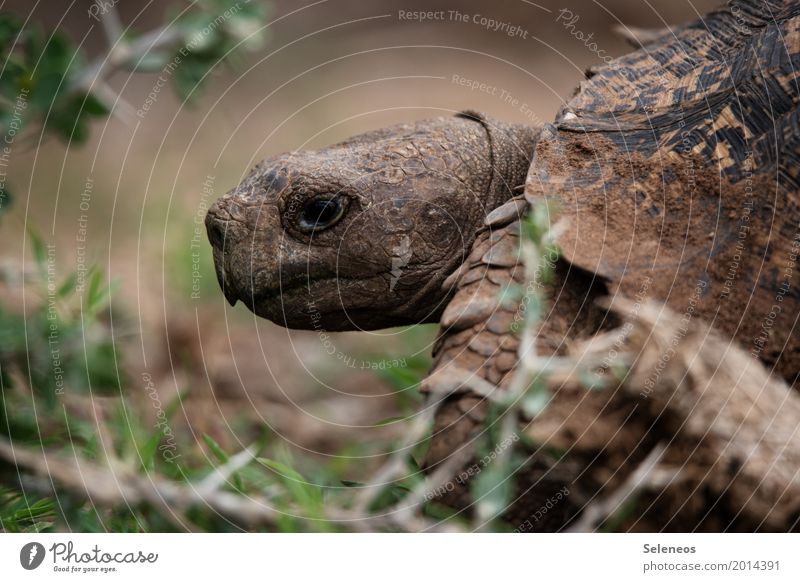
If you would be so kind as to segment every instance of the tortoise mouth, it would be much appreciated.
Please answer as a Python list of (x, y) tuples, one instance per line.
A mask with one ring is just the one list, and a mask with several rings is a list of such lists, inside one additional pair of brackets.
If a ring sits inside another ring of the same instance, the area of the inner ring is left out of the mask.
[[(255, 290), (248, 284), (246, 289), (237, 296), (253, 313), (278, 325), (301, 330), (332, 331), (371, 330), (420, 323), (416, 318), (401, 317), (389, 305), (384, 311), (376, 312), (375, 305), (377, 291), (371, 295), (371, 299), (349, 303), (354, 294), (358, 295), (364, 280), (339, 276), (299, 277), (284, 281), (282, 285), (275, 287), (271, 286)], [(372, 278), (376, 283), (385, 280), (380, 274)]]
[(340, 313), (346, 320), (346, 309), (339, 295), (346, 292), (340, 285), (348, 280), (340, 276), (322, 276), (313, 278), (305, 276), (283, 280), (278, 286), (255, 288), (251, 279), (244, 293), (239, 292), (238, 297), (252, 312), (277, 324), (302, 329), (317, 329), (321, 327), (320, 321), (323, 316), (328, 318)]
[(315, 284), (324, 283), (331, 283), (336, 281), (335, 277), (312, 278), (308, 277), (299, 277), (279, 281), (278, 286), (260, 287), (255, 283), (255, 278), (251, 278), (243, 291), (237, 294), (237, 298), (245, 303), (252, 309), (260, 305), (273, 303), (282, 304), (284, 299), (295, 300), (302, 295), (301, 291), (305, 290), (311, 300), (311, 289)]

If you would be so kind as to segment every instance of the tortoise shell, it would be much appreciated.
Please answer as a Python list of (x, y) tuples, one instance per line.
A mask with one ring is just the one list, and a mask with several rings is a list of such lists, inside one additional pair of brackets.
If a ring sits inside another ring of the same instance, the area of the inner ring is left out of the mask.
[(595, 70), (541, 135), (526, 182), (525, 197), (529, 202), (556, 199), (567, 227), (559, 242), (564, 256), (570, 263), (606, 278), (610, 292), (663, 301), (687, 320), (700, 316), (793, 383), (800, 367), (800, 335), (795, 331), (800, 310), (800, 202), (799, 187), (800, 121), (800, 4), (788, 1), (733, 1), (704, 18), (664, 34), (636, 51)]

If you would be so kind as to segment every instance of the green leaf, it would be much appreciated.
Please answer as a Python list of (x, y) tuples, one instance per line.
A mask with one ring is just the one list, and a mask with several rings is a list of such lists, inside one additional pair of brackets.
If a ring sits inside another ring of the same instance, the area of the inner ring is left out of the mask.
[[(85, 356), (86, 360), (86, 368), (83, 372), (88, 372), (87, 378), (94, 394), (105, 395), (114, 395), (118, 394), (122, 379), (119, 376), (118, 362), (120, 357), (113, 342), (109, 340), (94, 341), (87, 345)], [(76, 365), (75, 369), (82, 369)]]
[(525, 289), (524, 286), (517, 284), (509, 284), (503, 287), (499, 293), (499, 302), (505, 307), (514, 307), (524, 296)]
[(257, 462), (261, 464), (275, 472), (289, 491), (296, 502), (308, 513), (310, 517), (322, 517), (322, 496), (321, 489), (317, 486), (307, 481), (305, 477), (295, 470), (284, 463), (272, 459), (264, 458), (257, 458)]
[(13, 204), (14, 199), (7, 185), (4, 185), (4, 187), (0, 189), (0, 216), (5, 213), (9, 212)]
[(263, 465), (273, 470), (282, 478), (291, 480), (298, 483), (306, 483), (305, 479), (299, 472), (283, 463), (271, 459), (258, 457), (257, 461)]
[(225, 463), (229, 461), (229, 456), (215, 440), (211, 436), (207, 434), (203, 434), (203, 439), (206, 444), (210, 450), (214, 455), (220, 463)]
[(611, 365), (610, 372), (614, 379), (619, 383), (621, 383), (626, 380), (629, 371), (628, 367), (622, 364), (615, 365)]
[(579, 381), (587, 390), (599, 390), (607, 388), (609, 384), (609, 378), (606, 376), (588, 368), (579, 370)]
[(14, 14), (7, 12), (3, 13), (0, 13), (0, 45), (4, 54), (11, 48), (10, 46), (19, 35), (22, 30), (21, 20)]
[(55, 520), (55, 503), (52, 499), (44, 498), (31, 502), (30, 498), (15, 490), (0, 486), (0, 531), (16, 533), (35, 532), (44, 530), (52, 526)]
[(407, 390), (418, 385), (424, 376), (417, 370), (407, 367), (390, 367), (376, 370), (380, 376), (390, 383), (396, 390)]
[(511, 498), (512, 481), (496, 460), (492, 465), (485, 468), (471, 480), (471, 491), (477, 505), (478, 518), (482, 521), (491, 521), (501, 516), (507, 508)]
[(398, 416), (393, 416), (381, 420), (372, 425), (376, 427), (384, 426), (400, 422), (407, 420), (406, 417)]
[(65, 34), (59, 31), (55, 31), (46, 42), (45, 45), (31, 44), (34, 54), (38, 52), (36, 68), (36, 74), (46, 75), (56, 74), (65, 79), (69, 69), (75, 64), (76, 51)]
[(550, 201), (545, 201), (533, 205), (526, 219), (522, 224), (522, 230), (524, 235), (535, 243), (540, 243), (548, 232), (552, 224), (553, 216), (553, 209)]
[(48, 120), (46, 128), (68, 144), (72, 143), (79, 144), (84, 143), (88, 136), (88, 128), (76, 121), (75, 119), (60, 113), (56, 113)]
[(209, 59), (191, 51), (187, 56), (183, 58), (179, 65), (175, 70), (173, 76), (173, 84), (177, 94), (181, 101), (190, 101), (195, 95), (198, 88), (205, 75), (217, 59), (215, 58), (209, 62)]
[(636, 492), (625, 500), (612, 515), (608, 516), (605, 521), (602, 522), (598, 528), (600, 532), (619, 532), (621, 528), (627, 519), (634, 515), (641, 502), (641, 494)]
[(28, 228), (28, 234), (31, 240), (34, 259), (42, 281), (46, 281), (47, 273), (47, 268), (46, 264), (47, 260), (47, 253), (44, 241), (34, 229), (30, 225)]
[(160, 52), (155, 52), (151, 51), (144, 55), (137, 61), (132, 61), (129, 63), (128, 68), (136, 72), (147, 73), (153, 73), (161, 71), (171, 60), (172, 56), (166, 53)]
[[(220, 463), (220, 464), (224, 464), (228, 462), (230, 457), (215, 440), (209, 434), (203, 434), (203, 440)], [(234, 472), (231, 477), (232, 477), (234, 488), (240, 491), (245, 490), (240, 476), (238, 472)]]
[(522, 399), (521, 406), (523, 413), (527, 415), (530, 418), (534, 418), (543, 412), (547, 407), (551, 400), (551, 395), (544, 389), (537, 389), (526, 394)]
[(89, 277), (89, 283), (86, 295), (86, 301), (87, 309), (91, 311), (97, 311), (104, 306), (107, 299), (110, 293), (110, 287), (103, 288), (103, 281), (104, 277), (102, 272), (98, 269), (94, 269)]
[(93, 116), (105, 116), (110, 113), (110, 109), (93, 93), (87, 93), (84, 98), (83, 105), (83, 111)]
[[(435, 520), (439, 523), (453, 519), (459, 520), (459, 515), (457, 510), (434, 501), (425, 504), (423, 509), (424, 513)], [(464, 524), (466, 530), (466, 523), (465, 525)]]
[(64, 299), (72, 294), (76, 286), (77, 280), (77, 273), (72, 271), (57, 290), (56, 294), (59, 298)]
[(91, 93), (82, 93), (62, 98), (59, 93), (47, 120), (47, 128), (66, 141), (81, 143), (85, 142), (89, 136), (89, 125), (91, 117), (106, 116), (110, 112), (109, 108), (95, 95)]

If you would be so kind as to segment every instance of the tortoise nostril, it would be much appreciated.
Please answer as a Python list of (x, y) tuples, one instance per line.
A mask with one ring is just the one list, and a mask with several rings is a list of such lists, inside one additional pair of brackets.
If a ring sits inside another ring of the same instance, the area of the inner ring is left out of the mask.
[(222, 249), (226, 238), (229, 234), (230, 214), (224, 206), (222, 201), (218, 200), (209, 209), (205, 221), (208, 238), (213, 247)]
[(247, 208), (236, 200), (226, 196), (216, 201), (208, 210), (205, 221), (208, 238), (213, 247), (221, 250), (224, 248), (226, 253), (240, 242), (249, 230), (247, 226)]
[(227, 220), (222, 220), (209, 214), (206, 220), (207, 233), (210, 243), (215, 247), (222, 249), (225, 238), (225, 233), (227, 226)]

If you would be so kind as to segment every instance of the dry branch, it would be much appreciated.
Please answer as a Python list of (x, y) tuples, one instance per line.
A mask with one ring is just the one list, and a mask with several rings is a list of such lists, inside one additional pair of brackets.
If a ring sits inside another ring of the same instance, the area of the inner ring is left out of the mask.
[[(612, 306), (630, 325), (626, 340), (627, 353), (637, 358), (622, 387), (629, 397), (644, 400), (652, 417), (666, 420), (676, 430), (672, 444), (691, 451), (684, 463), (699, 477), (698, 481), (712, 488), (716, 494), (727, 498), (732, 508), (753, 523), (772, 529), (790, 529), (800, 513), (800, 395), (767, 369), (760, 361), (698, 321), (687, 322), (664, 306), (653, 302), (638, 306), (627, 300), (616, 300)], [(583, 353), (596, 353), (599, 346), (608, 344), (607, 337), (600, 336), (581, 347)]]

